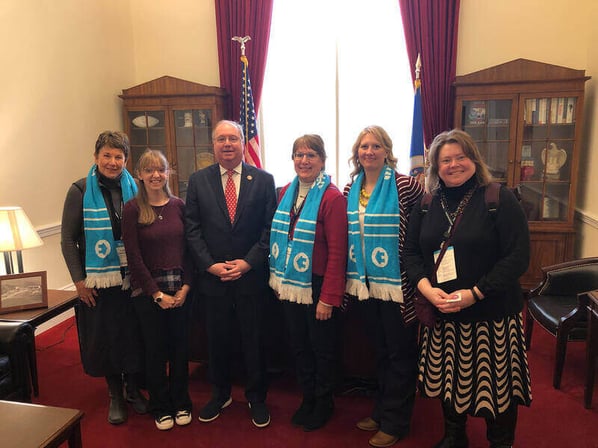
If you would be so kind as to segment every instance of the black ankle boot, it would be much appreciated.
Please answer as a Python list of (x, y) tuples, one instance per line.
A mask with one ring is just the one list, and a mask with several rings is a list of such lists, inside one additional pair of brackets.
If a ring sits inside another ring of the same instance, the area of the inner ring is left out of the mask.
[(125, 379), (126, 401), (130, 403), (137, 414), (146, 414), (148, 411), (148, 400), (142, 393), (139, 389), (138, 384), (137, 378), (137, 374), (125, 374)]
[(309, 432), (321, 428), (328, 422), (332, 415), (334, 410), (334, 403), (332, 397), (322, 397), (316, 399), (315, 405), (310, 415), (308, 416), (304, 425), (304, 430)]
[(127, 408), (123, 392), (123, 381), (121, 375), (111, 375), (106, 377), (106, 381), (108, 385), (110, 401), (108, 419), (109, 423), (116, 425), (124, 423), (127, 419)]
[(445, 405), (443, 402), (444, 428), (445, 433), (442, 440), (433, 447), (436, 448), (469, 448), (468, 439), (466, 433), (467, 414), (459, 414), (449, 405)]
[(309, 417), (314, 410), (316, 401), (314, 397), (308, 397), (304, 396), (302, 402), (300, 406), (293, 415), (291, 419), (291, 423), (295, 426), (304, 426), (307, 422)]
[(517, 405), (513, 405), (505, 412), (497, 416), (496, 419), (486, 419), (487, 430), (486, 432), (488, 441), (490, 442), (490, 448), (509, 448), (514, 444), (515, 433), (518, 411)]

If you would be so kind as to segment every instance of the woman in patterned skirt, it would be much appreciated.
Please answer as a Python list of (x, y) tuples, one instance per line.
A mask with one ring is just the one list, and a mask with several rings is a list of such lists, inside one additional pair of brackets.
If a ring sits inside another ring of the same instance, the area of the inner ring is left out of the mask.
[[(435, 307), (436, 321), (433, 327), (425, 327), (422, 338), (419, 368), (419, 378), (423, 395), (441, 399), (444, 417), (445, 435), (436, 448), (467, 447), (466, 423), (468, 415), (486, 418), (487, 436), (491, 448), (510, 447), (514, 441), (518, 405), (530, 406), (531, 400), (530, 378), (524, 342), (522, 319), (523, 294), (518, 280), (528, 267), (530, 252), (527, 220), (515, 196), (505, 187), (500, 187), (498, 208), (490, 211), (485, 199), (485, 190), (491, 182), (491, 176), (472, 138), (465, 132), (456, 129), (437, 135), (430, 149), (426, 188), (433, 196), (427, 210), (421, 210), (421, 203), (411, 215), (404, 252), (405, 263), (409, 278), (418, 288), (423, 300), (427, 300)], [(447, 249), (436, 267), (438, 253), (448, 239)]]

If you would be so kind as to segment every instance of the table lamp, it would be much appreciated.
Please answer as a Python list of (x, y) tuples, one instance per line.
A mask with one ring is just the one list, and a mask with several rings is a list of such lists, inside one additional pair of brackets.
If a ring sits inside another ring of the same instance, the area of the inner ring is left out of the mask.
[(0, 207), (0, 252), (4, 252), (4, 261), (7, 275), (15, 273), (14, 269), (12, 252), (16, 250), (18, 271), (16, 273), (23, 273), (23, 264), (21, 250), (41, 246), (43, 242), (24, 211), (21, 207), (12, 207)]

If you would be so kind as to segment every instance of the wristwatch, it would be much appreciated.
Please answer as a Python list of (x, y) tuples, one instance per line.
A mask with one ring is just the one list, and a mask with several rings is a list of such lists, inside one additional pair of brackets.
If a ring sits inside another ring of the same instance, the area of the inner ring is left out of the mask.
[(159, 303), (161, 302), (163, 297), (163, 293), (161, 292), (159, 292), (159, 295), (153, 299), (155, 303)]

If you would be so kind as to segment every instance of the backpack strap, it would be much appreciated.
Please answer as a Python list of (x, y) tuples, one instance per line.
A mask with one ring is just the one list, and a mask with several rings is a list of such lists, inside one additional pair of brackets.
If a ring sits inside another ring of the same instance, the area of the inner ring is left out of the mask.
[(432, 200), (432, 194), (425, 192), (423, 196), (422, 194), (421, 201), (421, 212), (423, 213), (427, 213), (430, 204)]
[(496, 212), (499, 204), (499, 196), (500, 188), (501, 184), (497, 182), (492, 182), (487, 185), (485, 192), (485, 201), (489, 212), (494, 213)]

